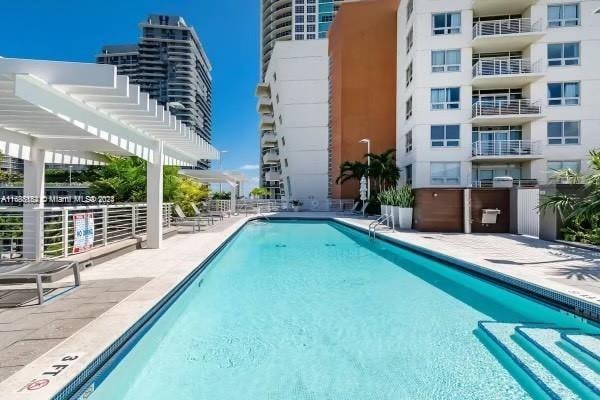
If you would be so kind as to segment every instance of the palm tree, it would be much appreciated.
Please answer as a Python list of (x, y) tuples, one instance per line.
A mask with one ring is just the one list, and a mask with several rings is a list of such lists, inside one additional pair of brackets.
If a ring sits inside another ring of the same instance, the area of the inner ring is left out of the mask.
[(359, 181), (363, 176), (367, 176), (368, 170), (368, 164), (358, 161), (351, 162), (346, 160), (340, 167), (340, 175), (337, 177), (336, 182), (338, 184), (342, 184), (350, 180), (354, 179)]
[(368, 171), (368, 176), (375, 180), (375, 189), (377, 193), (390, 187), (395, 187), (400, 177), (400, 171), (396, 164), (395, 157), (396, 149), (390, 149), (380, 154), (372, 153), (365, 155), (366, 158), (371, 157), (371, 165)]
[[(592, 232), (593, 239), (593, 243), (600, 243), (600, 150), (592, 150), (590, 153), (590, 167), (591, 173), (583, 177), (577, 176), (577, 181), (583, 183), (583, 189), (574, 194), (558, 194), (544, 197), (540, 205), (540, 210), (552, 209), (557, 211), (564, 223), (571, 232), (582, 233), (585, 237), (587, 232)], [(574, 172), (559, 171), (557, 175), (565, 177), (572, 177)]]

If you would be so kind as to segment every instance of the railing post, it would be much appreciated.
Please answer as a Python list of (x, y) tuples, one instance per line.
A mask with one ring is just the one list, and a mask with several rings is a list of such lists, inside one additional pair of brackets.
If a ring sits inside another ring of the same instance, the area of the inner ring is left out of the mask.
[(63, 257), (67, 257), (68, 255), (68, 210), (67, 208), (63, 208), (62, 213), (62, 231)]
[(102, 212), (103, 217), (102, 218), (103, 221), (102, 224), (103, 246), (107, 246), (108, 242), (108, 206), (104, 206)]
[(131, 209), (132, 229), (132, 236), (135, 236), (136, 234), (136, 222), (137, 224), (136, 211), (137, 209), (136, 204), (133, 204)]

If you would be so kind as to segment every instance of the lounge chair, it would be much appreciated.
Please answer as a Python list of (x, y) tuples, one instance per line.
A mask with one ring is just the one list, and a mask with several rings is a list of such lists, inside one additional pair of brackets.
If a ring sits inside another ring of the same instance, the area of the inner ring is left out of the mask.
[(81, 282), (79, 268), (79, 263), (75, 261), (61, 260), (45, 260), (39, 261), (22, 259), (20, 260), (0, 261), (0, 282), (17, 283), (35, 281), (37, 286), (38, 302), (41, 306), (44, 302), (43, 284), (43, 278), (49, 278), (67, 269), (72, 268), (74, 276), (75, 286), (80, 286)]
[(196, 230), (201, 231), (202, 223), (202, 219), (195, 217), (187, 217), (179, 205), (175, 205), (173, 209), (176, 215), (172, 223), (176, 226), (192, 226), (192, 232), (195, 232)]
[(356, 201), (353, 206), (350, 210), (344, 210), (342, 207), (342, 209), (339, 213), (343, 215), (351, 215), (355, 213), (360, 205), (361, 202), (360, 201)]
[[(352, 214), (355, 215), (364, 215), (367, 207), (368, 207), (368, 202), (365, 201), (360, 211), (359, 211), (355, 208), (353, 209)], [(359, 202), (356, 203), (360, 204)]]
[(215, 217), (220, 218), (222, 221), (224, 217), (223, 214), (217, 211), (200, 210), (200, 209), (197, 205), (192, 203), (191, 206), (195, 214), (194, 217), (201, 218), (205, 218), (212, 224), (214, 224), (214, 219)]

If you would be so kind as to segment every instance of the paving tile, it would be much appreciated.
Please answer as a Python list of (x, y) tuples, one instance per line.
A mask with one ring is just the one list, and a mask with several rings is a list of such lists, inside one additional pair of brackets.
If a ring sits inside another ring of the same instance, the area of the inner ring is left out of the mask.
[(20, 365), (18, 366), (17, 366), (0, 367), (0, 382), (11, 376), (13, 374), (23, 368), (24, 365)]
[(0, 331), (0, 352), (5, 348), (20, 340), (22, 340), (30, 333), (34, 330), (21, 330), (19, 331)]
[(65, 312), (57, 312), (53, 313), (33, 314), (28, 314), (24, 316), (19, 320), (9, 324), (0, 324), (0, 331), (12, 331), (33, 330), (38, 329), (53, 321), (58, 319), (67, 317), (68, 314)]
[(0, 312), (0, 325), (6, 323), (11, 323), (22, 318), (27, 315), (35, 311), (35, 306), (29, 307), (23, 307), (13, 308)]
[(116, 304), (116, 302), (107, 302), (105, 303), (94, 303), (82, 304), (69, 312), (64, 314), (63, 318), (93, 318), (97, 317), (102, 314)]
[(51, 322), (39, 329), (32, 331), (28, 331), (28, 333), (25, 337), (25, 339), (63, 339), (70, 336), (93, 320), (95, 318), (69, 318), (67, 319), (59, 319)]
[(53, 347), (62, 341), (62, 339), (44, 339), (42, 340), (24, 340), (13, 343), (12, 345), (4, 349), (0, 353), (0, 368), (14, 366), (25, 365), (46, 352)]

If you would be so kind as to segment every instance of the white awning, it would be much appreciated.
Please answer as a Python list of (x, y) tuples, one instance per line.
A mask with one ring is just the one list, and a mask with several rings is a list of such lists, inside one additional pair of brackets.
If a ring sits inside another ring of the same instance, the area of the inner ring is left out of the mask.
[(202, 183), (210, 184), (227, 183), (233, 186), (237, 185), (235, 184), (246, 182), (246, 177), (242, 173), (235, 171), (218, 171), (206, 170), (184, 169), (179, 170), (180, 175), (186, 176), (194, 179)]
[(130, 85), (128, 77), (116, 75), (116, 67), (107, 65), (0, 58), (0, 152), (26, 159), (29, 149), (34, 147), (46, 150), (46, 158), (62, 162), (83, 159), (86, 164), (102, 161), (94, 154), (103, 153), (122, 155), (135, 155), (153, 163), (152, 149), (158, 140), (164, 143), (164, 165), (195, 166), (199, 160), (214, 160), (219, 158), (219, 152), (153, 100), (136, 85)]

